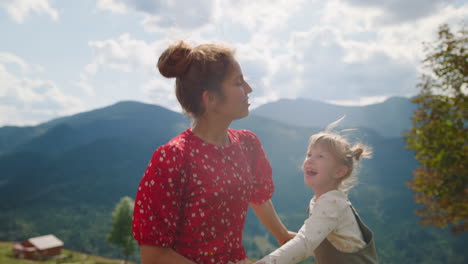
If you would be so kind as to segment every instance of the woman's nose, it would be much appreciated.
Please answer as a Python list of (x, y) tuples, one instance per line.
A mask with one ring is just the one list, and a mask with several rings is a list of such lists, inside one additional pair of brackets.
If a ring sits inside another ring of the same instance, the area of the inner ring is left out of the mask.
[(245, 82), (244, 89), (245, 93), (248, 94), (252, 92), (252, 88), (251, 87), (248, 83), (249, 82)]

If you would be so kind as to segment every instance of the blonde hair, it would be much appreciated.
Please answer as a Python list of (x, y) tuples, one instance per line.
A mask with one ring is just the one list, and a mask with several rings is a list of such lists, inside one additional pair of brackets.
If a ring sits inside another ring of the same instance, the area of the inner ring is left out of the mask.
[(371, 158), (372, 150), (370, 147), (362, 143), (357, 143), (351, 146), (347, 139), (343, 136), (337, 133), (332, 131), (334, 128), (344, 117), (329, 125), (324, 131), (313, 135), (310, 137), (309, 146), (313, 146), (319, 144), (327, 149), (336, 159), (340, 163), (348, 168), (346, 175), (342, 177), (338, 189), (346, 193), (357, 184), (357, 178), (355, 174), (357, 166), (359, 165), (359, 161), (363, 158)]

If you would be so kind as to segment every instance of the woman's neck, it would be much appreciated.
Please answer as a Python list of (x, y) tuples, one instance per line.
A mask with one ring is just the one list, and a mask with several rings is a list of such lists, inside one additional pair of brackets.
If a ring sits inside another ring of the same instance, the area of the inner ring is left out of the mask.
[(231, 144), (228, 134), (228, 129), (231, 122), (227, 122), (224, 120), (211, 120), (204, 118), (198, 118), (194, 123), (192, 127), (192, 131), (194, 135), (198, 137), (204, 141), (211, 144), (219, 146), (226, 146)]

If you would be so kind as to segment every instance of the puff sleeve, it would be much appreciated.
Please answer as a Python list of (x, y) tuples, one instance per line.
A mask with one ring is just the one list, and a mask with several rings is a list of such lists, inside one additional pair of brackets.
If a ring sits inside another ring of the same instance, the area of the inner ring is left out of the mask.
[(246, 145), (248, 152), (248, 158), (250, 163), (250, 167), (252, 175), (253, 190), (249, 202), (256, 204), (261, 204), (268, 200), (272, 197), (274, 190), (274, 186), (272, 178), (272, 169), (270, 163), (264, 150), (258, 138), (255, 134), (248, 130), (244, 130), (245, 136)]
[(163, 145), (155, 151), (140, 182), (136, 195), (132, 226), (133, 235), (139, 244), (151, 245), (163, 247), (172, 247), (174, 243), (177, 228), (181, 219), (183, 204), (183, 192), (186, 182), (182, 168), (182, 159), (178, 149), (175, 146)]

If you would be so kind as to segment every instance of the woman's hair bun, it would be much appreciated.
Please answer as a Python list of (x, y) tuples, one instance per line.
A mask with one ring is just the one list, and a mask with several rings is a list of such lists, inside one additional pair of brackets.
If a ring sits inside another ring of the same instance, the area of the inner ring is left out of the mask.
[(193, 48), (188, 44), (182, 41), (174, 45), (169, 46), (161, 55), (158, 60), (157, 66), (160, 72), (163, 76), (168, 78), (179, 77), (186, 72), (191, 62), (191, 58), (190, 54)]

